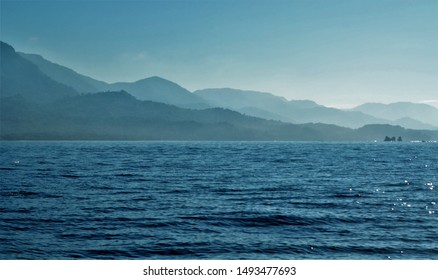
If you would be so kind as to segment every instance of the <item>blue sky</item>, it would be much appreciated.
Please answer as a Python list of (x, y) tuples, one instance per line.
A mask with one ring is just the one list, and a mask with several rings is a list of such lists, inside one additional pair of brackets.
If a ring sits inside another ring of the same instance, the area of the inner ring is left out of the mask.
[(48, 59), (66, 66), (86, 75), (109, 82), (132, 81), (155, 75), (170, 79), (191, 90), (215, 87), (229, 87), (265, 91), (291, 99), (312, 99), (324, 105), (346, 107), (366, 102), (425, 101), (438, 100), (438, 1), (434, 0), (199, 0), (126, 1), (78, 0), (40, 1), (1, 0), (1, 40), (13, 45), (18, 51), (41, 54)]

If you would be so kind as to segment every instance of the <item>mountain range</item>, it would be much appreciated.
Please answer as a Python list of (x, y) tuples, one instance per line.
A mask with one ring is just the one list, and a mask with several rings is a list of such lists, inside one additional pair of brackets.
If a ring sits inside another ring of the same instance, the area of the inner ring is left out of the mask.
[(21, 56), (34, 64), (45, 74), (59, 83), (70, 86), (78, 92), (85, 93), (104, 91), (114, 91), (125, 90), (138, 99), (160, 102), (186, 108), (200, 109), (216, 107), (228, 108), (247, 115), (293, 123), (316, 123), (320, 122), (353, 128), (358, 128), (367, 124), (392, 124), (414, 129), (438, 129), (438, 109), (430, 105), (401, 102), (389, 104), (373, 103), (368, 103), (349, 110), (342, 110), (323, 106), (309, 100), (293, 100), (289, 101), (284, 98), (268, 93), (225, 88), (221, 89), (207, 89), (191, 92), (175, 83), (159, 77), (152, 77), (133, 82), (121, 82), (110, 84), (80, 74), (68, 68), (49, 61), (38, 55), (33, 54), (17, 53)]
[[(78, 73), (66, 67), (49, 61), (38, 55), (16, 52), (12, 46), (1, 42), (0, 139), (70, 139), (179, 140), (380, 140), (386, 136), (385, 131), (408, 140), (429, 140), (438, 138), (438, 132), (430, 130), (417, 130), (391, 125), (401, 121), (422, 129), (426, 128), (430, 129), (438, 125), (432, 121), (438, 109), (427, 105), (409, 103), (411, 110), (405, 110), (406, 115), (400, 115), (396, 105), (379, 105), (386, 106), (395, 106), (392, 112), (386, 114), (376, 106), (364, 105), (348, 111), (325, 107), (309, 100), (287, 100), (269, 93), (231, 89), (208, 89), (191, 92), (175, 83), (159, 77), (152, 77), (133, 82), (108, 83), (94, 79)], [(414, 109), (421, 106), (421, 114)]]
[(187, 108), (207, 108), (212, 106), (206, 104), (205, 100), (192, 93), (175, 83), (159, 77), (152, 77), (133, 82), (120, 82), (111, 84), (88, 77), (78, 73), (66, 67), (49, 61), (38, 55), (33, 54), (17, 53), (21, 56), (36, 65), (43, 73), (60, 83), (70, 86), (80, 93), (90, 93), (104, 91), (113, 91), (126, 90), (135, 97), (140, 100), (145, 100), (161, 102)]
[(200, 109), (216, 107), (228, 108), (250, 116), (295, 123), (317, 123), (322, 122), (352, 128), (358, 128), (367, 124), (386, 124), (397, 125), (413, 129), (438, 129), (438, 109), (430, 105), (401, 102), (389, 104), (373, 103), (368, 103), (349, 110), (342, 110), (323, 106), (309, 100), (293, 100), (289, 101), (284, 98), (268, 93), (225, 88), (219, 89), (207, 89), (191, 92), (175, 83), (159, 77), (152, 77), (129, 83), (121, 82), (110, 84), (80, 74), (68, 68), (49, 61), (38, 55), (33, 54), (17, 53), (21, 56), (34, 64), (45, 74), (61, 84), (67, 85), (81, 93), (87, 93), (103, 91), (114, 91), (125, 90), (140, 100), (146, 100), (166, 103), (185, 108)]
[(20, 95), (32, 101), (40, 103), (49, 102), (63, 97), (72, 96), (78, 94), (76, 90), (70, 86), (58, 82), (52, 79), (40, 70), (38, 66), (34, 64), (17, 54), (12, 47), (2, 42), (0, 51), (1, 53), (1, 91), (0, 93), (2, 97), (13, 95)]
[(358, 111), (345, 111), (333, 108), (325, 107), (309, 100), (295, 100), (289, 101), (284, 98), (273, 95), (269, 93), (266, 93), (224, 88), (226, 89), (209, 89), (196, 91), (195, 93), (211, 103), (226, 108), (250, 115), (265, 118), (287, 122), (296, 123), (316, 123), (323, 122), (351, 128), (357, 128), (370, 123), (388, 123), (384, 121)]
[(396, 103), (387, 104), (375, 103), (366, 103), (352, 109), (354, 111), (358, 111), (384, 119), (386, 119), (405, 127), (421, 128), (428, 129), (437, 129), (438, 125), (438, 109), (432, 106), (425, 104), (416, 104), (408, 102), (398, 102)]

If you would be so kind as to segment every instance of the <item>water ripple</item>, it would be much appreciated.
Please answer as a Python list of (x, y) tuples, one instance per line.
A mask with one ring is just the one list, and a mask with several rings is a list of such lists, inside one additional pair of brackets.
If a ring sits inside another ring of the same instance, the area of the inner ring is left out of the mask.
[(374, 143), (205, 142), (2, 142), (0, 148), (0, 259), (438, 259), (438, 222), (437, 163), (438, 146), (434, 144), (397, 143), (390, 145)]

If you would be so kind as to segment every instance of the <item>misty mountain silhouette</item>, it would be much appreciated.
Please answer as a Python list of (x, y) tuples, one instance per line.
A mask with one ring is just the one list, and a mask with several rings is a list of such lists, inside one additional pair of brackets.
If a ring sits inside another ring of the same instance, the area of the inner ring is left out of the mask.
[(1, 68), (0, 86), (1, 85), (0, 97), (6, 97), (16, 95), (20, 95), (31, 101), (42, 103), (49, 102), (63, 97), (76, 95), (78, 94), (73, 88), (57, 82), (46, 75), (36, 66), (16, 53), (13, 47), (3, 42), (0, 42)]
[(41, 56), (36, 54), (28, 54), (20, 52), (17, 52), (20, 56), (31, 62), (37, 66), (41, 71), (52, 79), (58, 82), (69, 86), (73, 88), (78, 92), (83, 93), (89, 93), (103, 91), (109, 88), (107, 83), (106, 83), (80, 74), (67, 67), (51, 62), (45, 59)]
[(354, 112), (325, 107), (309, 100), (297, 100), (289, 101), (284, 98), (267, 93), (252, 91), (246, 91), (227, 88), (221, 89), (208, 89), (195, 91), (194, 93), (202, 97), (210, 103), (216, 106), (232, 109), (252, 116), (295, 123), (316, 123), (321, 122), (353, 128), (357, 128), (370, 123), (389, 123), (389, 121), (383, 119), (379, 119), (361, 112)]
[(366, 127), (356, 130), (325, 124), (309, 124), (297, 125), (245, 116), (237, 112), (226, 109), (215, 108), (200, 110), (186, 109), (167, 104), (148, 101), (140, 101), (126, 92), (122, 91), (78, 95), (57, 100), (50, 104), (40, 104), (32, 103), (20, 96), (15, 96), (3, 98), (0, 104), (0, 139), (109, 140), (301, 140), (365, 140), (382, 139), (389, 132), (408, 140), (426, 140), (438, 138), (438, 132), (410, 130), (400, 127), (375, 125), (370, 129)]
[(211, 107), (206, 104), (206, 101), (177, 84), (168, 80), (158, 77), (150, 77), (132, 83), (124, 82), (115, 83), (109, 85), (109, 90), (115, 91), (120, 90), (124, 90), (130, 93), (139, 100), (146, 100), (160, 102), (188, 108), (204, 108)]
[(49, 105), (33, 105), (23, 98), (15, 96), (2, 99), (0, 110), (1, 139), (71, 139), (128, 140), (310, 140), (314, 139), (319, 140), (332, 139), (331, 134), (324, 134), (311, 126), (299, 126), (244, 116), (239, 113), (229, 110), (217, 108), (198, 110), (185, 109), (170, 105), (148, 101), (139, 101), (124, 91), (80, 95), (56, 101)]
[(363, 112), (381, 118), (390, 120), (403, 126), (430, 129), (438, 129), (438, 109), (430, 105), (405, 102), (398, 102), (396, 103), (385, 104), (377, 103), (366, 103), (352, 109), (354, 110)]
[(34, 64), (45, 74), (57, 82), (67, 85), (73, 88), (78, 92), (83, 93), (90, 93), (104, 91), (117, 91), (124, 90), (129, 92), (135, 97), (140, 100), (146, 100), (160, 102), (190, 108), (206, 108), (211, 106), (207, 105), (206, 101), (175, 83), (159, 77), (153, 77), (147, 78), (134, 82), (121, 82), (110, 84), (89, 77), (78, 73), (71, 69), (47, 60), (39, 55), (35, 54), (17, 53)]
[[(438, 139), (438, 132), (405, 129), (399, 126), (377, 125), (365, 126), (359, 129), (353, 129), (320, 123), (294, 124), (248, 116), (226, 108), (232, 107), (279, 116), (288, 113), (287, 117), (310, 114), (316, 114), (316, 110), (341, 111), (318, 105), (312, 101), (289, 101), (271, 94), (227, 89), (228, 98), (217, 98), (224, 90), (208, 90), (192, 93), (173, 82), (157, 77), (148, 78), (132, 83), (118, 83), (109, 85), (85, 76), (63, 66), (52, 63), (37, 55), (18, 54), (12, 47), (5, 43), (1, 43), (0, 139), (77, 139), (122, 140), (376, 140), (382, 140), (389, 132), (406, 140), (423, 140)], [(163, 102), (172, 103), (188, 107), (207, 107), (211, 104), (225, 108), (190, 109), (153, 101), (139, 100), (144, 99), (158, 99)], [(95, 89), (105, 87), (97, 93), (77, 93)], [(359, 112), (346, 112), (357, 115), (364, 114)], [(108, 91), (107, 87), (121, 89)]]
[[(68, 68), (49, 61), (39, 55), (18, 53), (23, 57), (35, 64), (45, 74), (53, 80), (71, 87), (78, 92), (85, 93), (114, 90), (126, 90), (140, 100), (147, 100), (166, 103), (186, 108), (193, 108), (200, 109), (214, 107), (228, 108), (250, 116), (295, 123), (323, 122), (353, 128), (357, 128), (370, 123), (400, 125), (407, 128), (418, 129), (437, 129), (438, 125), (436, 119), (436, 108), (428, 105), (410, 103), (382, 104), (365, 104), (350, 110), (343, 110), (325, 107), (310, 100), (293, 100), (289, 101), (282, 97), (276, 96), (270, 93), (232, 89), (228, 88), (199, 90), (192, 93), (175, 83), (159, 77), (152, 77), (133, 82), (124, 82), (109, 84), (80, 74)], [(388, 107), (400, 107), (399, 109)], [(405, 107), (410, 104), (410, 108)], [(381, 108), (371, 108), (376, 106)]]

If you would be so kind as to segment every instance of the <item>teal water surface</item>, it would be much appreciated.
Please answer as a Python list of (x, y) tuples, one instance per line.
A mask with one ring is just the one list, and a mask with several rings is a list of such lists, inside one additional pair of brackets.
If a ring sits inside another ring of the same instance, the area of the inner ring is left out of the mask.
[(438, 143), (340, 143), (308, 142), (0, 142), (0, 259), (438, 259)]

